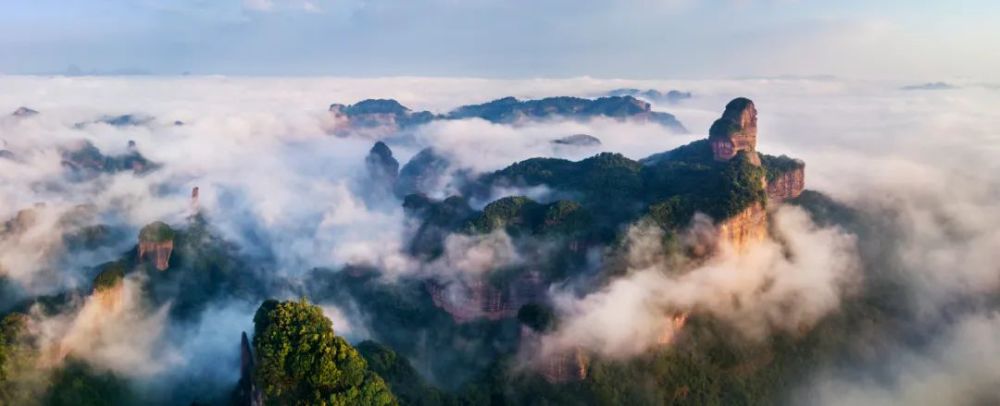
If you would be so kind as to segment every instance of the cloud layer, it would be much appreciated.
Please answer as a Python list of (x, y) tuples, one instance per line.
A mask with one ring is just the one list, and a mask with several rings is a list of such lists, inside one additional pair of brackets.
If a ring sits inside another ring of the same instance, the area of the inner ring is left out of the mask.
[[(556, 80), (490, 80), (451, 78), (328, 79), (192, 77), (163, 79), (0, 77), (0, 113), (25, 105), (42, 112), (35, 117), (0, 117), (0, 148), (15, 153), (16, 160), (0, 159), (0, 220), (44, 201), (37, 220), (16, 236), (0, 240), (0, 269), (26, 296), (88, 286), (89, 267), (114, 258), (132, 246), (137, 230), (154, 219), (177, 223), (190, 214), (189, 189), (199, 186), (201, 208), (226, 238), (238, 244), (245, 254), (266, 259), (268, 275), (289, 281), (268, 294), (293, 298), (311, 268), (336, 269), (346, 264), (373, 265), (392, 275), (428, 274), (462, 277), (523, 259), (503, 233), (476, 238), (453, 236), (446, 241), (447, 255), (437, 262), (423, 265), (404, 253), (410, 227), (398, 202), (366, 202), (364, 158), (373, 140), (329, 137), (327, 104), (371, 97), (394, 97), (413, 109), (443, 112), (457, 106), (511, 95), (524, 98), (560, 95), (592, 96), (619, 87), (692, 90), (696, 98), (661, 108), (674, 114), (695, 134), (674, 136), (658, 127), (609, 121), (536, 123), (514, 128), (475, 120), (441, 122), (415, 129), (411, 136), (389, 141), (401, 163), (429, 145), (452, 158), (453, 170), (490, 171), (536, 155), (577, 159), (607, 150), (638, 159), (703, 137), (727, 100), (740, 95), (754, 99), (760, 112), (760, 150), (770, 154), (786, 153), (807, 161), (807, 185), (884, 219), (885, 245), (877, 248), (903, 277), (913, 312), (928, 323), (938, 323), (942, 306), (995, 294), (1000, 284), (995, 247), (1000, 246), (998, 162), (1000, 117), (992, 110), (1000, 101), (998, 90), (965, 81), (958, 90), (901, 91), (898, 83), (815, 79), (632, 81), (583, 78)], [(648, 241), (658, 238), (653, 230), (633, 227), (629, 273), (588, 296), (560, 295), (559, 305), (568, 322), (545, 340), (552, 349), (581, 345), (612, 357), (627, 357), (659, 343), (677, 313), (707, 314), (728, 322), (751, 339), (804, 328), (838, 309), (844, 294), (872, 269), (863, 269), (855, 241), (869, 241), (849, 230), (817, 225), (798, 209), (782, 208), (773, 217), (781, 244), (772, 240), (748, 252), (728, 254), (683, 268)], [(92, 297), (51, 320), (52, 343), (68, 340), (87, 359), (109, 369), (141, 377), (179, 376), (190, 372), (222, 382), (236, 377), (198, 362), (206, 354), (225, 354), (235, 362), (238, 332), (248, 329), (254, 304), (217, 302), (194, 325), (174, 325), (143, 305), (123, 306), (120, 317), (94, 328), (121, 331), (117, 322), (144, 325), (149, 336), (118, 342), (86, 335), (96, 299)], [(995, 336), (996, 315), (974, 309), (957, 313), (928, 348), (901, 348), (886, 361), (897, 374), (891, 387), (849, 379), (832, 370), (815, 385), (821, 393), (877, 393), (877, 400), (918, 399), (923, 382), (941, 382), (941, 375), (985, 377), (977, 385), (996, 375), (969, 355), (996, 352), (987, 339)], [(133, 139), (141, 153), (163, 167), (143, 176), (122, 172), (82, 182), (66, 182), (60, 149), (86, 138), (107, 155), (123, 154)], [(82, 204), (92, 209), (94, 217), (125, 231), (110, 249), (69, 256), (62, 235), (75, 227), (58, 220)], [(356, 308), (326, 308), (350, 336), (366, 337), (368, 320)], [(139, 126), (79, 125), (106, 114), (144, 113), (154, 120)], [(579, 132), (601, 138), (601, 146), (579, 148), (555, 145), (549, 141)], [(148, 363), (175, 366), (173, 370), (143, 368)], [(939, 400), (960, 399), (950, 391)]]

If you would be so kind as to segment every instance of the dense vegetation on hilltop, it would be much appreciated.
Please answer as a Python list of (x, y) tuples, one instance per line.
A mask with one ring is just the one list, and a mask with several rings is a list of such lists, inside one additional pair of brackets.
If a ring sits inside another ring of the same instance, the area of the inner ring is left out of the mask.
[(541, 204), (522, 196), (512, 196), (499, 199), (485, 206), (481, 213), (473, 217), (465, 223), (464, 229), (476, 233), (487, 233), (501, 228), (514, 236), (525, 234), (558, 234), (562, 236), (570, 237), (585, 231), (590, 219), (590, 215), (579, 203), (568, 200), (561, 200), (547, 204)]
[(459, 404), (456, 397), (427, 383), (406, 358), (399, 355), (389, 347), (367, 339), (357, 345), (357, 350), (366, 359), (371, 370), (383, 378), (387, 383), (392, 392), (398, 399), (401, 405), (418, 405), (422, 406)]
[(93, 281), (93, 287), (94, 291), (101, 291), (113, 288), (123, 281), (125, 274), (125, 266), (120, 262), (112, 262), (101, 267), (101, 271)]
[(138, 400), (134, 395), (127, 381), (110, 372), (97, 370), (84, 361), (73, 359), (64, 360), (63, 366), (54, 371), (50, 378), (51, 386), (47, 392), (42, 403), (47, 406), (124, 406), (136, 404)]
[(266, 403), (280, 405), (301, 404), (339, 406), (358, 405), (386, 406), (398, 403), (382, 379), (367, 368), (367, 363), (350, 344), (340, 336), (335, 335), (330, 320), (324, 316), (320, 308), (301, 301), (280, 302), (269, 299), (261, 305), (254, 317), (254, 332), (253, 345), (257, 362), (254, 378), (261, 388)]
[(633, 161), (619, 154), (603, 153), (578, 162), (549, 158), (535, 158), (520, 162), (480, 178), (479, 184), (493, 186), (533, 186), (544, 185), (557, 191), (579, 196), (579, 204), (595, 216), (595, 226), (603, 228), (605, 237), (613, 236), (617, 228), (647, 213), (667, 228), (685, 226), (696, 211), (704, 213), (715, 219), (728, 218), (756, 202), (763, 202), (765, 197), (761, 179), (764, 170), (753, 165), (742, 155), (727, 162), (717, 162), (713, 160), (707, 141), (700, 140), (645, 161)]
[(800, 160), (789, 157), (785, 155), (775, 156), (761, 154), (761, 163), (766, 171), (766, 178), (769, 183), (779, 176), (790, 171), (804, 168), (804, 162)]
[(34, 358), (34, 354), (30, 346), (26, 332), (27, 317), (21, 314), (14, 313), (7, 315), (0, 320), (0, 405), (14, 405), (28, 401), (33, 395), (31, 388), (35, 384), (30, 373), (32, 369)]
[(80, 360), (71, 358), (65, 360), (55, 368), (47, 369), (38, 368), (43, 355), (28, 330), (29, 316), (19, 313), (10, 313), (0, 321), (0, 405), (5, 406), (39, 405), (54, 406), (72, 405), (81, 406), (114, 406), (135, 404), (127, 382), (111, 373), (99, 371)]
[[(761, 178), (798, 167), (798, 160), (761, 155), (762, 167), (754, 166), (745, 154), (727, 162), (716, 162), (704, 139), (640, 161), (607, 152), (579, 161), (545, 158), (529, 159), (478, 177), (469, 176), (460, 196), (437, 200), (418, 193), (409, 194), (400, 202), (414, 225), (405, 251), (417, 265), (394, 280), (372, 266), (354, 264), (335, 269), (317, 268), (283, 281), (270, 251), (236, 246), (215, 234), (204, 217), (196, 215), (183, 224), (153, 223), (140, 231), (140, 242), (174, 242), (168, 271), (157, 271), (138, 260), (135, 247), (113, 261), (85, 270), (97, 291), (116, 286), (128, 275), (137, 274), (143, 302), (153, 308), (169, 305), (171, 323), (206, 323), (212, 304), (259, 301), (275, 290), (362, 314), (365, 341), (352, 347), (318, 307), (303, 301), (263, 301), (253, 318), (253, 372), (248, 380), (261, 390), (266, 404), (401, 405), (547, 405), (778, 404), (817, 365), (867, 359), (864, 345), (892, 329), (882, 322), (897, 313), (898, 289), (889, 278), (873, 278), (838, 312), (798, 331), (779, 331), (760, 341), (748, 340), (697, 308), (675, 341), (624, 360), (587, 353), (587, 376), (561, 380), (526, 366), (518, 349), (565, 324), (550, 295), (516, 301), (518, 283), (578, 296), (600, 289), (614, 276), (629, 225), (656, 223), (670, 234), (688, 225), (697, 211), (721, 220), (766, 199)], [(39, 353), (25, 335), (27, 317), (13, 313), (0, 326), (0, 404), (137, 404), (130, 382), (72, 357), (46, 375), (28, 374)], [(440, 272), (448, 239), (474, 242), (499, 235), (516, 249), (519, 261), (496, 264), (464, 291), (448, 291), (449, 284), (460, 285), (467, 281)], [(789, 202), (804, 207), (817, 222), (861, 229), (865, 244), (880, 239), (873, 221), (819, 194), (807, 192)], [(436, 182), (449, 165), (447, 158), (429, 149), (418, 154), (399, 175), (398, 191), (419, 191), (421, 183)], [(48, 315), (90, 290), (84, 288), (30, 301)], [(398, 164), (383, 143), (373, 149), (372, 166), (386, 169), (382, 178), (394, 182)], [(497, 189), (544, 186), (552, 192), (536, 200), (523, 196), (507, 196), (484, 202)], [(173, 403), (220, 400), (220, 390), (186, 387)], [(457, 317), (440, 302), (465, 294), (454, 302), (492, 316)], [(356, 107), (369, 113), (398, 111), (401, 106), (373, 101)], [(874, 251), (863, 252), (870, 261), (890, 261)]]
[(80, 180), (89, 179), (103, 173), (107, 174), (125, 171), (131, 171), (137, 174), (143, 174), (156, 169), (158, 165), (148, 160), (136, 150), (131, 150), (124, 154), (116, 156), (106, 156), (98, 148), (88, 141), (81, 141), (78, 145), (62, 150), (62, 164), (71, 171), (72, 179)]
[(162, 222), (154, 222), (142, 228), (139, 237), (139, 241), (173, 243), (168, 271), (158, 271), (150, 264), (138, 260), (137, 246), (117, 260), (98, 266), (99, 275), (95, 278), (95, 288), (113, 280), (117, 273), (103, 274), (109, 270), (121, 270), (124, 275), (134, 272), (143, 274), (146, 280), (141, 287), (152, 305), (158, 306), (170, 303), (170, 315), (182, 319), (195, 319), (211, 302), (223, 299), (251, 298), (261, 294), (264, 288), (262, 280), (264, 275), (254, 264), (254, 260), (260, 260), (267, 253), (259, 253), (252, 259), (238, 253), (235, 245), (220, 238), (209, 226), (206, 219), (200, 215), (192, 216), (182, 227), (172, 227)]
[(613, 96), (590, 99), (563, 96), (532, 100), (519, 100), (513, 97), (507, 97), (476, 105), (468, 105), (457, 108), (446, 115), (448, 119), (480, 118), (497, 123), (513, 123), (523, 119), (539, 119), (560, 117), (577, 118), (606, 117), (621, 119), (630, 118), (642, 118), (681, 131), (685, 129), (672, 114), (652, 111), (650, 104), (630, 96)]
[(516, 350), (519, 325), (514, 319), (493, 320), (479, 319), (459, 324), (446, 312), (435, 305), (428, 291), (427, 280), (407, 278), (387, 284), (374, 270), (349, 268), (341, 272), (333, 272), (328, 269), (316, 269), (308, 275), (311, 281), (309, 296), (339, 303), (358, 303), (369, 317), (379, 322), (369, 324), (370, 337), (404, 357), (420, 360), (420, 372), (444, 390), (454, 390), (494, 363), (495, 359)]
[(160, 221), (156, 221), (144, 227), (140, 230), (139, 239), (142, 242), (154, 242), (158, 243), (161, 242), (172, 241), (175, 235), (175, 231), (168, 225)]
[(391, 122), (400, 127), (406, 127), (424, 124), (433, 120), (437, 116), (427, 111), (414, 112), (393, 99), (366, 99), (351, 105), (333, 104), (330, 109), (344, 114), (351, 118), (353, 125), (359, 127), (377, 127), (386, 123), (386, 117), (391, 117)]

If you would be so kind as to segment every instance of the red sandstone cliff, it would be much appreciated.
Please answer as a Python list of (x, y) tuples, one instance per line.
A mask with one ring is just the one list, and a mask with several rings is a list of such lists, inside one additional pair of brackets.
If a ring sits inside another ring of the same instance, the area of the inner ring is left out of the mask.
[(93, 299), (103, 311), (110, 313), (117, 313), (123, 305), (125, 296), (124, 285), (123, 281), (120, 281), (112, 286), (95, 290), (92, 294)]
[(120, 280), (113, 285), (94, 290), (67, 326), (63, 336), (56, 338), (44, 345), (43, 357), (40, 361), (42, 365), (48, 366), (57, 365), (73, 353), (85, 353), (106, 340), (113, 339), (116, 328), (128, 312), (130, 307), (134, 303), (127, 293), (124, 282)]
[(478, 280), (471, 282), (452, 282), (448, 283), (428, 282), (426, 287), (435, 305), (450, 314), (457, 323), (463, 323), (482, 318), (490, 320), (498, 320), (516, 316), (522, 305), (541, 300), (544, 295), (545, 288), (542, 283), (540, 275), (536, 272), (527, 272), (505, 286), (497, 287), (484, 280)]
[(559, 383), (584, 380), (588, 376), (590, 361), (589, 357), (579, 348), (556, 355), (549, 356), (542, 364), (540, 372), (547, 382), (554, 383)]
[(797, 197), (801, 194), (804, 188), (804, 166), (784, 172), (768, 182), (766, 190), (769, 201), (775, 202), (779, 202)]
[(719, 240), (720, 243), (726, 242), (733, 246), (738, 252), (753, 244), (762, 241), (767, 237), (768, 231), (766, 211), (762, 203), (756, 203), (732, 217), (723, 221), (718, 224)]
[(169, 226), (162, 222), (155, 222), (148, 225), (141, 230), (139, 236), (138, 257), (139, 261), (152, 260), (156, 268), (161, 271), (166, 270), (169, 266), (169, 260), (174, 247), (174, 232)]
[(169, 266), (169, 261), (174, 245), (172, 240), (168, 241), (160, 242), (139, 242), (139, 261), (152, 260), (156, 269), (161, 271), (166, 270)]
[(745, 98), (737, 98), (728, 103), (722, 117), (715, 121), (712, 125), (709, 132), (709, 140), (715, 159), (721, 161), (727, 161), (733, 158), (741, 151), (746, 151), (749, 155), (752, 162), (759, 166), (760, 162), (756, 149), (757, 131), (757, 111), (753, 102)]

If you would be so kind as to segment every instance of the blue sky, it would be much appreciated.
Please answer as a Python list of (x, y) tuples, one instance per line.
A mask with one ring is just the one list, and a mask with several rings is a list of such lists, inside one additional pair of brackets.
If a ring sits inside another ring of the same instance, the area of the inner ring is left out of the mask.
[(561, 77), (582, 75), (629, 78), (699, 78), (795, 75), (832, 75), (856, 78), (886, 78), (908, 80), (996, 80), (1000, 70), (1000, 2), (992, 0), (938, 1), (914, 0), (852, 0), (830, 1), (786, 0), (189, 0), (0, 0), (0, 73), (54, 73), (76, 65), (81, 71), (105, 73), (138, 71), (162, 74), (300, 75), (375, 76), (394, 75), (513, 77)]

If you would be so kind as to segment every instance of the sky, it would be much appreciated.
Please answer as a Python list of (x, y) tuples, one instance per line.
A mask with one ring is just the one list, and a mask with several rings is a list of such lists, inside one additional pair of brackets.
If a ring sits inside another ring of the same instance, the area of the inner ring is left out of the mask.
[(778, 0), (159, 0), (0, 0), (0, 74), (197, 74), (292, 76), (449, 76), (509, 78), (590, 76), (604, 78), (658, 79), (681, 78), (724, 78), (819, 75), (866, 79), (997, 81), (1000, 70), (1000, 2), (989, 0), (931, 1), (927, 0), (837, 1)]

